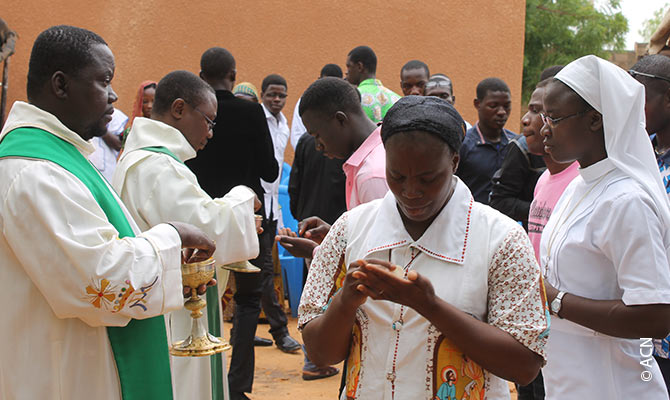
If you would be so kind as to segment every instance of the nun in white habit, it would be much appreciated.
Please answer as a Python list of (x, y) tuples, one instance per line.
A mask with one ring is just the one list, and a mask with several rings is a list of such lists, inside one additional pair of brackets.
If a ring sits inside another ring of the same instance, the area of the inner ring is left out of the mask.
[(547, 399), (669, 399), (660, 370), (651, 355), (651, 341), (639, 338), (664, 337), (670, 330), (670, 266), (668, 255), (670, 244), (670, 208), (645, 128), (643, 86), (618, 67), (595, 56), (585, 56), (567, 65), (547, 88), (544, 99), (543, 131), (545, 148), (557, 162), (579, 161), (579, 176), (566, 188), (543, 232), (540, 249), (541, 263), (546, 275), (547, 298), (553, 315), (547, 350), (548, 362), (543, 371)]

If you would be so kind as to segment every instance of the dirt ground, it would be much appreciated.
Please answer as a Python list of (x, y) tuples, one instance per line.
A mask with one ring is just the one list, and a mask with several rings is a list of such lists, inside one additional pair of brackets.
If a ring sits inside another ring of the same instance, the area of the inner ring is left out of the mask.
[[(254, 400), (282, 400), (325, 399), (336, 400), (342, 373), (329, 378), (312, 381), (303, 381), (301, 375), (303, 363), (303, 354), (286, 354), (277, 349), (275, 345), (271, 347), (256, 347), (256, 362), (253, 392), (249, 397)], [(301, 342), (302, 338), (297, 329), (297, 319), (289, 317), (289, 330), (292, 337)], [(258, 336), (271, 339), (271, 335), (268, 333), (269, 325), (259, 323), (257, 332)], [(511, 385), (512, 400), (516, 400), (516, 393)], [(341, 365), (336, 366), (341, 369)]]
[[(253, 392), (249, 397), (254, 400), (262, 400), (266, 399), (279, 400), (328, 399), (333, 400), (337, 398), (341, 374), (328, 378), (312, 381), (302, 381), (303, 354), (286, 354), (277, 349), (275, 345), (271, 347), (256, 347), (256, 360)], [(290, 317), (288, 325), (291, 336), (302, 343), (302, 338), (297, 329), (297, 319)], [(257, 335), (264, 338), (273, 339), (268, 332), (269, 325), (265, 324), (258, 324)]]

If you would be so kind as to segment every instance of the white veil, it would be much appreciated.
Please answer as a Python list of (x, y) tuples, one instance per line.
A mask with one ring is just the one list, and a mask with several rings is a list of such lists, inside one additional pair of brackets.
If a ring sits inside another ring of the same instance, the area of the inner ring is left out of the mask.
[(659, 172), (653, 149), (645, 128), (645, 116), (644, 112), (645, 98), (644, 86), (629, 75), (626, 71), (611, 63), (593, 55), (588, 55), (569, 63), (554, 77), (567, 85), (577, 93), (603, 116), (605, 146), (609, 158), (617, 168), (638, 182), (651, 197), (656, 205), (660, 217), (666, 227), (670, 227), (670, 203)]

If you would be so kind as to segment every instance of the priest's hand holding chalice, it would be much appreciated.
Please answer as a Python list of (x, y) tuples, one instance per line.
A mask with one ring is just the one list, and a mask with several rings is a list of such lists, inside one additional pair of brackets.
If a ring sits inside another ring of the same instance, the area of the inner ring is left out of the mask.
[(205, 293), (207, 286), (212, 286), (216, 284), (215, 276), (215, 260), (211, 258), (215, 248), (214, 243), (196, 243), (189, 240), (188, 233), (182, 234), (184, 227), (179, 223), (170, 223), (181, 233), (183, 249), (182, 254), (182, 281), (184, 288), (184, 295), (189, 297), (184, 306), (187, 310), (191, 311), (192, 322), (191, 333), (186, 339), (173, 343), (170, 347), (170, 354), (177, 356), (207, 356), (222, 352), (230, 349), (230, 345), (221, 339), (209, 334), (206, 325), (201, 318), (203, 314), (202, 309), (208, 304), (199, 296)]

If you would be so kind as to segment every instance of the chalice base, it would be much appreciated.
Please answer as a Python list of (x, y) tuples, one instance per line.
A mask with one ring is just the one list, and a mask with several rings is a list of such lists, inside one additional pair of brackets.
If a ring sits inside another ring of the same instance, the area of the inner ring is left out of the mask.
[(240, 262), (231, 264), (223, 265), (222, 268), (235, 272), (248, 273), (258, 273), (262, 270), (252, 264), (248, 261)]
[(184, 356), (193, 357), (208, 356), (230, 350), (232, 346), (220, 337), (214, 337), (208, 333), (204, 336), (200, 336), (195, 338), (191, 336), (184, 340), (176, 342), (170, 347), (170, 354), (174, 356)]

